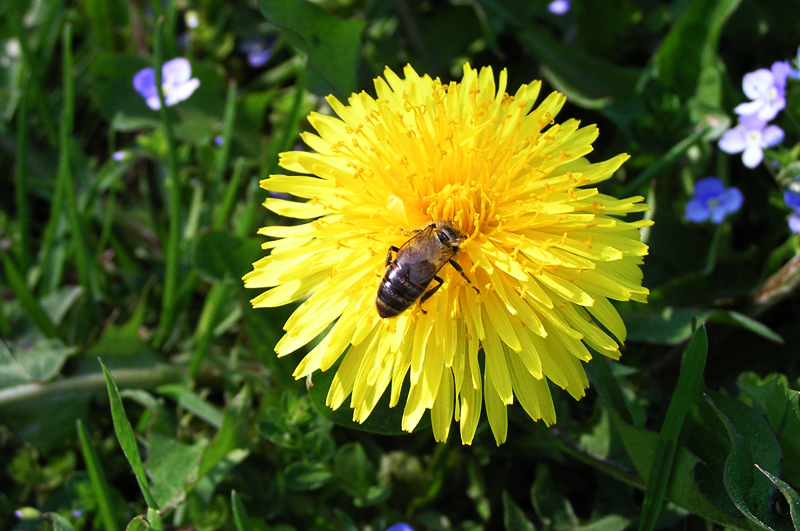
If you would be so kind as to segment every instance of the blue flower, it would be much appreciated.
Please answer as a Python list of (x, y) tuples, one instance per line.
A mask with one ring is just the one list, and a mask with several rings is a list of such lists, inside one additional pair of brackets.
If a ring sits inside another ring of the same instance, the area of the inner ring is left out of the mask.
[(780, 110), (784, 108), (786, 103), (785, 96), (785, 90), (786, 80), (792, 69), (787, 61), (773, 63), (770, 70), (760, 69), (745, 75), (743, 81), (743, 91), (752, 101), (738, 105), (733, 112), (742, 115), (756, 115), (762, 120), (768, 121), (774, 118)]
[(554, 0), (548, 4), (548, 10), (552, 13), (558, 15), (562, 15), (566, 13), (570, 10), (570, 0)]
[(721, 150), (730, 154), (742, 152), (742, 162), (749, 168), (754, 168), (763, 161), (763, 148), (775, 146), (783, 140), (784, 134), (781, 128), (775, 125), (767, 126), (765, 120), (761, 119), (756, 115), (744, 115), (739, 117), (737, 126), (726, 131), (720, 139), (718, 143)]
[[(200, 83), (197, 78), (191, 78), (191, 66), (188, 60), (181, 58), (176, 58), (163, 64), (162, 69), (162, 86), (165, 102), (168, 107), (186, 99), (198, 88)], [(135, 89), (145, 99), (148, 106), (154, 110), (160, 110), (160, 104), (155, 83), (155, 74), (153, 68), (145, 68), (137, 73), (133, 79), (133, 85)]]
[(788, 224), (791, 231), (796, 233), (800, 233), (800, 192), (794, 192), (791, 187), (784, 192), (784, 201), (788, 207), (793, 210), (788, 219)]
[(241, 43), (240, 48), (247, 56), (248, 63), (254, 68), (259, 68), (267, 63), (272, 58), (274, 44), (277, 39), (273, 40), (271, 44), (267, 44), (263, 39), (252, 39)]
[(400, 522), (402, 523), (400, 523), (396, 524), (388, 528), (386, 531), (414, 531), (409, 524)]
[(726, 188), (723, 183), (715, 177), (709, 177), (698, 181), (695, 185), (695, 196), (687, 202), (685, 209), (685, 217), (690, 221), (697, 223), (703, 222), (710, 219), (712, 223), (720, 224), (726, 216), (739, 210), (743, 202), (743, 195), (736, 187)]

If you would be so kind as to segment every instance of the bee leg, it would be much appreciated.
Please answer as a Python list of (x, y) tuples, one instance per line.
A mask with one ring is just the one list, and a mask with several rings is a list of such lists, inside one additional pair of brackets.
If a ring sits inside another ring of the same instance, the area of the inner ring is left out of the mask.
[(469, 278), (467, 277), (462, 268), (458, 263), (451, 259), (452, 260), (449, 260), (450, 265), (458, 272), (459, 272), (462, 277), (475, 289), (476, 293), (480, 293), (479, 289), (473, 285)]
[(399, 249), (398, 247), (394, 246), (390, 246), (387, 255), (385, 265), (387, 268), (392, 261), (392, 252), (396, 253)]
[(432, 296), (443, 284), (443, 280), (438, 276), (434, 276), (433, 280), (439, 283), (427, 291), (421, 297), (419, 302), (420, 306), (420, 310), (425, 314), (428, 312), (422, 308), (422, 304)]

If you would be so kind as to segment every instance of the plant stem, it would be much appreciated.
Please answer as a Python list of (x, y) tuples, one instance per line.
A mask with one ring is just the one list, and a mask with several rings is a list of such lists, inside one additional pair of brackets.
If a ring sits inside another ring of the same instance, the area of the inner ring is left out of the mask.
[[(0, 389), (0, 407), (38, 398), (79, 391), (103, 391), (107, 388), (105, 378), (102, 372), (92, 374), (70, 377), (48, 383), (31, 383)], [(119, 387), (136, 388), (150, 388), (167, 383), (180, 382), (184, 376), (184, 371), (172, 366), (159, 366), (152, 368), (120, 369), (114, 371), (114, 378)]]
[(165, 187), (167, 192), (169, 204), (169, 231), (165, 253), (166, 267), (160, 319), (158, 330), (155, 339), (155, 345), (160, 347), (170, 335), (176, 319), (178, 271), (180, 260), (181, 228), (181, 204), (177, 149), (170, 113), (166, 105), (163, 91), (162, 66), (164, 62), (163, 40), (162, 29), (165, 20), (161, 17), (156, 24), (155, 53), (154, 69), (155, 73), (155, 81), (159, 99), (162, 122), (167, 140), (168, 146), (168, 174)]

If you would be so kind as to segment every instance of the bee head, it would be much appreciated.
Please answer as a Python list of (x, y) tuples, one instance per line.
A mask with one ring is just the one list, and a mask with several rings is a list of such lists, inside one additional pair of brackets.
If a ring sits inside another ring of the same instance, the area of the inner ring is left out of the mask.
[(452, 224), (452, 222), (448, 220), (441, 220), (434, 223), (436, 230), (436, 236), (443, 245), (458, 250), (465, 238), (464, 234)]

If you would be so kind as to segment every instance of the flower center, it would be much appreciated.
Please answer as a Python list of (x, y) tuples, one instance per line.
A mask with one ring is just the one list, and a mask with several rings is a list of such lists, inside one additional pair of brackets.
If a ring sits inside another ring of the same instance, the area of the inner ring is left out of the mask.
[(498, 223), (495, 217), (495, 192), (481, 183), (469, 182), (465, 183), (446, 184), (439, 192), (427, 198), (429, 205), (427, 211), (428, 216), (432, 219), (449, 219), (470, 238), (474, 238), (480, 232), (491, 228)]

